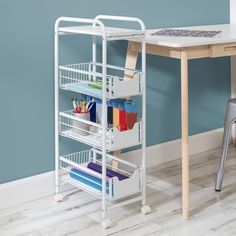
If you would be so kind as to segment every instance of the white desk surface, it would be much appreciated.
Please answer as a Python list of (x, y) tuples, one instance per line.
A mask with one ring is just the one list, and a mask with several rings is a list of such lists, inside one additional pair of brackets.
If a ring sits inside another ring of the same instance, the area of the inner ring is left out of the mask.
[(178, 48), (183, 47), (189, 47), (198, 46), (209, 45), (225, 43), (236, 43), (236, 24), (222, 24), (218, 25), (214, 25), (196, 26), (186, 27), (170, 28), (173, 29), (178, 29), (199, 30), (219, 31), (223, 31), (214, 37), (204, 38), (206, 37), (184, 37), (162, 36), (158, 36), (160, 35), (153, 36), (150, 34), (156, 32), (163, 29), (149, 29), (146, 31), (147, 35), (146, 39), (148, 44), (160, 45), (161, 46)]
[[(221, 24), (217, 25), (213, 25), (197, 26), (186, 27), (170, 28), (173, 29), (181, 29), (196, 30), (223, 31), (214, 37), (186, 37), (166, 36), (162, 36), (156, 35), (152, 36), (151, 34), (158, 31), (163, 29), (146, 29), (146, 39), (148, 44), (160, 45), (161, 46), (177, 48), (198, 46), (218, 44), (225, 43), (236, 43), (236, 24)], [(143, 34), (142, 30), (137, 30), (117, 28), (107, 27), (106, 32), (108, 38), (114, 38), (118, 37), (118, 38), (126, 40), (139, 41), (138, 36)], [(64, 33), (81, 34), (87, 34), (102, 35), (101, 27), (85, 26), (73, 26), (71, 27), (60, 27), (58, 31)], [(132, 35), (134, 37), (131, 40)]]

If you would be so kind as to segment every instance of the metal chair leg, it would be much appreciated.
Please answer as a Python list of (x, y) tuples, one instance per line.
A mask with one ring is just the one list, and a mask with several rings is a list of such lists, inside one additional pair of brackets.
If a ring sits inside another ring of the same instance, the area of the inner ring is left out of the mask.
[(220, 164), (217, 176), (216, 181), (215, 191), (220, 192), (221, 190), (223, 178), (224, 172), (225, 161), (226, 161), (228, 150), (229, 141), (230, 133), (232, 125), (228, 124), (227, 124), (224, 129), (224, 136), (223, 140), (221, 156), (220, 160)]
[(225, 162), (227, 157), (229, 141), (230, 139), (231, 131), (230, 133), (233, 124), (236, 120), (236, 103), (234, 103), (234, 100), (236, 99), (232, 99), (228, 101), (228, 104), (225, 118), (224, 133), (221, 156), (219, 168), (216, 179), (215, 191), (220, 192), (221, 190), (224, 172)]

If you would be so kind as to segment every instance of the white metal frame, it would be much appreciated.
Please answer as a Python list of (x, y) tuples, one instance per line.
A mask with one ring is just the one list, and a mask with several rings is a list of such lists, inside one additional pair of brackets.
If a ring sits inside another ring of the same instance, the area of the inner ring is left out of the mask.
[[(60, 32), (60, 24), (63, 22), (67, 22), (92, 25), (94, 29), (99, 27), (100, 32), (99, 34), (102, 38), (102, 64), (101, 62), (102, 71), (101, 75), (102, 79), (102, 123), (101, 121), (102, 139), (101, 151), (102, 157), (102, 192), (101, 196), (102, 200), (103, 219), (106, 219), (106, 212), (107, 208), (106, 203), (106, 173), (107, 151), (106, 132), (107, 134), (107, 113), (106, 104), (107, 98), (106, 91), (107, 69), (107, 41), (110, 40), (128, 39), (131, 37), (139, 37), (142, 42), (142, 50), (141, 54), (142, 68), (142, 81), (143, 85), (142, 90), (142, 174), (142, 203), (144, 207), (146, 203), (146, 191), (145, 187), (146, 183), (145, 177), (146, 159), (146, 155), (145, 151), (146, 145), (146, 51), (145, 28), (143, 21), (137, 18), (131, 17), (127, 17), (100, 15), (92, 19), (66, 17), (61, 17), (56, 20), (55, 25), (55, 95), (55, 171), (56, 175), (55, 180), (56, 190), (55, 188), (56, 196), (60, 193), (60, 168), (59, 164), (60, 160), (59, 151), (59, 131), (60, 127), (59, 98), (59, 51), (59, 35), (64, 34), (63, 32)], [(135, 31), (129, 35), (121, 34), (120, 38), (118, 32), (116, 36), (108, 38), (107, 29), (102, 21), (104, 20), (125, 21), (138, 23), (141, 29), (139, 31)], [(98, 37), (98, 33), (89, 32), (90, 35), (93, 35), (92, 58), (94, 65), (97, 63), (96, 56), (96, 37)], [(93, 66), (93, 72), (96, 72), (95, 66)], [(142, 212), (147, 213), (147, 209)], [(70, 30), (63, 30), (66, 31), (70, 33)], [(105, 223), (105, 228), (108, 227)], [(136, 36), (134, 32), (138, 33)], [(57, 199), (61, 200), (59, 196)]]

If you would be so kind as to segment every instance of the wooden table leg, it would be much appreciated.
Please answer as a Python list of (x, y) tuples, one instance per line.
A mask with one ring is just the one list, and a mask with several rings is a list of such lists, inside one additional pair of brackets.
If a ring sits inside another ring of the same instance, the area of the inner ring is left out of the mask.
[[(127, 53), (126, 58), (125, 68), (131, 69), (135, 69), (136, 67), (137, 60), (138, 56), (138, 52), (133, 50), (132, 49), (132, 42), (129, 42), (128, 45)], [(133, 79), (134, 73), (130, 71), (126, 70), (124, 74), (124, 77), (128, 79)], [(118, 151), (114, 151), (113, 154), (114, 156), (119, 157), (121, 154), (121, 150), (116, 150)], [(114, 168), (114, 169), (118, 167), (118, 162), (114, 160), (112, 162), (112, 168)], [(127, 99), (129, 99), (128, 97)]]
[(189, 142), (188, 121), (188, 61), (187, 52), (182, 50), (181, 55), (181, 100), (182, 132), (182, 210), (184, 220), (189, 218)]
[[(137, 60), (139, 52), (137, 51), (132, 50), (132, 46), (133, 42), (129, 42), (128, 45), (127, 54), (126, 59), (125, 68), (131, 69), (135, 69), (136, 68)], [(124, 73), (125, 78), (129, 79), (133, 79), (134, 73), (132, 72), (127, 70), (126, 72), (125, 70), (125, 75)]]

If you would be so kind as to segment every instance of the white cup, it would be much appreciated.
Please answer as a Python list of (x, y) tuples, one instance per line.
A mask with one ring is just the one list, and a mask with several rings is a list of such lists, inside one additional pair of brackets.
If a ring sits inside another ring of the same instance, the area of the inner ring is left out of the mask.
[[(73, 132), (79, 135), (86, 136), (90, 134), (87, 132), (85, 132), (90, 130), (90, 125), (86, 123), (80, 121), (74, 120), (73, 121), (73, 129), (72, 127)], [(88, 113), (74, 113), (75, 116), (81, 119), (88, 120), (89, 122), (90, 118), (90, 114)]]

